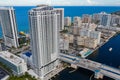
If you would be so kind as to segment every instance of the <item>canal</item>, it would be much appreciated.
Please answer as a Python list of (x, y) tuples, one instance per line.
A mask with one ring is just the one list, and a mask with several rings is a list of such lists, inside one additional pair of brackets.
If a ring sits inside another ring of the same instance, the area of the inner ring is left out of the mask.
[[(93, 78), (95, 77), (93, 76), (94, 72), (92, 72), (92, 71), (81, 68), (79, 68), (76, 70), (75, 70), (71, 68), (67, 68), (65, 69), (61, 72), (54, 78), (51, 79), (54, 80), (98, 80)], [(98, 79), (101, 80), (114, 80), (110, 78), (109, 78), (105, 76), (104, 75), (104, 79)]]
[[(118, 35), (117, 35), (112, 38), (105, 44), (92, 54), (87, 57), (87, 59), (88, 59), (98, 62), (111, 66), (116, 68), (120, 68), (120, 34)], [(54, 78), (51, 79), (54, 80), (90, 80), (90, 77), (94, 74), (93, 72), (82, 68), (78, 68), (78, 69), (72, 72), (70, 71), (75, 70), (71, 68), (67, 68), (65, 69), (61, 72)], [(103, 80), (114, 80), (107, 77), (104, 76), (104, 79), (100, 79)], [(95, 80), (97, 79), (91, 78), (91, 80)], [(112, 49), (110, 52), (109, 49), (112, 48)]]
[[(101, 47), (95, 52), (86, 58), (97, 62), (98, 62), (111, 66), (116, 68), (120, 68), (120, 34), (119, 34), (115, 36), (109, 40), (106, 44)], [(108, 49), (112, 48), (112, 50), (111, 51)]]

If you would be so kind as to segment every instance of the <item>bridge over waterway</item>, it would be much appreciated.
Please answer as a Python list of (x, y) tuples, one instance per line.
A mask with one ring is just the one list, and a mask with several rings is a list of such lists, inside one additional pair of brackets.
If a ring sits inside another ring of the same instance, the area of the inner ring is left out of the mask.
[(92, 71), (95, 72), (95, 78), (103, 78), (103, 76), (106, 76), (112, 78), (116, 80), (120, 80), (120, 70), (116, 68), (102, 64), (97, 62), (82, 58), (74, 56), (61, 53), (60, 52), (60, 56), (59, 59), (65, 62), (69, 63), (73, 65), (87, 69)]

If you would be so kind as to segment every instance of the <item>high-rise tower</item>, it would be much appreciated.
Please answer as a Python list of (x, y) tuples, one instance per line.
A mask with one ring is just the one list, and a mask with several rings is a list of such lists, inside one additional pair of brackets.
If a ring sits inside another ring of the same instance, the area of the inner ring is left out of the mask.
[(60, 13), (57, 12), (53, 7), (46, 5), (40, 5), (35, 8), (31, 9), (29, 12), (30, 29), (31, 35), (31, 46), (32, 50), (33, 58), (34, 71), (42, 78), (43, 78), (49, 73), (53, 70), (55, 69), (58, 64), (58, 57), (59, 49), (58, 45), (59, 35), (60, 19)]
[(59, 15), (60, 13), (60, 26), (59, 31), (65, 30), (64, 29), (64, 8), (54, 8)]
[(100, 25), (101, 25), (105, 26), (110, 27), (111, 18), (111, 14), (108, 14), (104, 12), (100, 12), (102, 13), (99, 13), (100, 17)]
[(0, 15), (2, 30), (3, 34), (4, 42), (6, 46), (11, 47), (13, 46), (17, 48), (19, 46), (17, 34), (16, 21), (15, 17), (15, 13), (13, 7), (1, 7), (0, 10)]

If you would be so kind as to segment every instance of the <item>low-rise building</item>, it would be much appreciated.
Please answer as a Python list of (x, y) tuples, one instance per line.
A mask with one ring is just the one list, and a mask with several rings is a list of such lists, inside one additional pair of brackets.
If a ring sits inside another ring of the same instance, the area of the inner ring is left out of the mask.
[(91, 15), (85, 14), (83, 14), (82, 17), (82, 22), (85, 23), (91, 23), (92, 19)]
[(78, 36), (80, 37), (77, 37), (77, 45), (84, 46), (85, 47), (92, 48), (93, 49), (97, 47), (97, 39), (86, 37), (87, 36), (82, 37)]
[(6, 51), (2, 51), (1, 53), (0, 51), (0, 62), (4, 64), (12, 70), (14, 75), (20, 75), (24, 74), (27, 70), (27, 66), (24, 60), (21, 58), (11, 53)]
[(97, 23), (98, 24), (100, 20), (100, 15), (98, 13), (94, 13), (96, 14), (93, 14), (92, 18), (94, 23)]
[(65, 34), (62, 36), (70, 42), (68, 43), (73, 43), (74, 39), (74, 36), (71, 34)]
[(93, 23), (91, 23), (90, 25), (89, 23), (89, 28), (88, 29), (92, 31), (96, 31), (95, 30), (97, 27), (97, 25)]
[(30, 52), (26, 52), (22, 54), (20, 54), (21, 58), (25, 59), (24, 60), (27, 64), (28, 65), (32, 67), (33, 67), (32, 60), (32, 53)]
[(73, 43), (74, 39), (74, 36), (71, 34), (68, 35), (69, 39), (69, 43)]
[(75, 16), (73, 20), (74, 20), (74, 26), (76, 26), (80, 27), (82, 23), (82, 21), (80, 17), (76, 16)]
[(91, 31), (89, 35), (89, 37), (97, 40), (97, 44), (101, 43), (100, 42), (101, 36), (101, 32), (95, 31)]
[(83, 45), (85, 45), (85, 41), (87, 37), (86, 36), (82, 37), (78, 36), (80, 37), (77, 37), (77, 45), (85, 46)]
[(82, 23), (82, 24), (81, 28), (87, 30), (95, 31), (95, 30), (97, 27), (97, 25), (93, 23)]
[(80, 54), (82, 58), (84, 58), (88, 56), (92, 53), (92, 50), (88, 49), (89, 48), (85, 48), (78, 53)]
[(91, 38), (87, 38), (89, 39), (85, 40), (85, 46), (90, 48), (95, 49), (97, 46), (97, 39)]
[(69, 40), (67, 39), (60, 39), (60, 50), (69, 50)]
[(71, 17), (65, 17), (64, 20), (64, 25), (67, 26), (71, 26)]
[(97, 39), (97, 44), (101, 43), (100, 42), (101, 36), (101, 32), (97, 31), (87, 30), (88, 29), (83, 29), (81, 30), (80, 31), (80, 36), (82, 37), (86, 36), (90, 38)]
[(72, 28), (72, 34), (77, 35), (79, 35), (79, 30), (80, 32), (81, 28), (82, 27), (74, 26)]
[(90, 30), (86, 29), (81, 29), (79, 33), (80, 36), (82, 37), (86, 36), (89, 37)]

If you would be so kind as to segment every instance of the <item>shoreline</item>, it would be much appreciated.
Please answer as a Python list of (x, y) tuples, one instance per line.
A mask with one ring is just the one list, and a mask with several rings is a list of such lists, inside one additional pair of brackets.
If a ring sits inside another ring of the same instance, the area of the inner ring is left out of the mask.
[(99, 48), (106, 44), (109, 40), (116, 36), (120, 34), (120, 33), (117, 33), (117, 32), (111, 36), (107, 39), (106, 38), (106, 42), (104, 42), (93, 50), (91, 53), (92, 54), (87, 55), (85, 58), (89, 57), (91, 55), (96, 52)]

